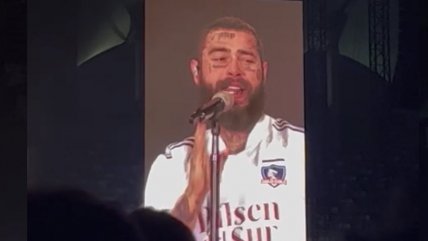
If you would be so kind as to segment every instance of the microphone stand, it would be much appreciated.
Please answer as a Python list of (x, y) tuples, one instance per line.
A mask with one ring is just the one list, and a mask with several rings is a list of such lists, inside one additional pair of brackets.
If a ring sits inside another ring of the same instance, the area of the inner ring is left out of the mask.
[(210, 206), (209, 210), (210, 228), (209, 241), (218, 241), (219, 233), (218, 227), (219, 221), (218, 217), (219, 211), (218, 213), (219, 207), (219, 179), (220, 167), (219, 163), (220, 159), (219, 146), (219, 141), (220, 127), (216, 118), (212, 118), (211, 121), (212, 126), (211, 130), (212, 136), (212, 150), (210, 158), (210, 171), (211, 169), (210, 183), (211, 187), (210, 192)]

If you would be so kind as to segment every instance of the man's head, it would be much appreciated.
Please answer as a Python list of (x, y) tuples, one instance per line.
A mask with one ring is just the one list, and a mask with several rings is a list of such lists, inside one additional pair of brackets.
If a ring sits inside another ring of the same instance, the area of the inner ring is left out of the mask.
[(235, 104), (231, 111), (223, 114), (220, 120), (224, 126), (234, 129), (245, 128), (259, 118), (263, 110), (264, 102), (264, 83), (266, 79), (267, 71), (267, 62), (263, 61), (262, 56), (262, 45), (253, 27), (242, 20), (234, 17), (224, 17), (215, 21), (206, 28), (202, 33), (202, 37), (199, 46), (198, 59), (191, 60), (190, 65), (191, 71), (195, 84), (201, 88), (203, 100), (206, 100), (212, 97), (216, 92), (224, 90), (228, 92), (234, 96)]

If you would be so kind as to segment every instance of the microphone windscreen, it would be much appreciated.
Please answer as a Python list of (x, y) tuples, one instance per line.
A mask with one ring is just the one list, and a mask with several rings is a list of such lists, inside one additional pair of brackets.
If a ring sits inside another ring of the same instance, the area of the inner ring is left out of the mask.
[(225, 112), (229, 110), (233, 107), (234, 102), (234, 98), (233, 95), (226, 91), (221, 91), (217, 93), (212, 97), (212, 99), (219, 98), (223, 101), (225, 106), (224, 107), (223, 112)]

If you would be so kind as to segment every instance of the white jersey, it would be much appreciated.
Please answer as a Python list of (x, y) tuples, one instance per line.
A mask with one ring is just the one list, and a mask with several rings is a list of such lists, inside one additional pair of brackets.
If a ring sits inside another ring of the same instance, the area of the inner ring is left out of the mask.
[[(229, 154), (220, 178), (220, 201), (219, 214), (220, 218), (219, 241), (306, 241), (305, 194), (305, 146), (303, 129), (294, 126), (281, 119), (274, 119), (267, 115), (263, 115), (251, 132), (248, 138), (245, 150), (237, 154)], [(187, 185), (187, 157), (193, 146), (193, 138), (188, 138), (180, 142), (174, 143), (168, 146), (165, 153), (158, 156), (151, 168), (146, 185), (145, 196), (145, 206), (163, 210), (169, 210), (173, 208), (177, 200), (183, 193)], [(209, 241), (207, 216), (209, 204), (206, 197), (193, 232), (197, 241)], [(224, 142), (220, 139), (220, 151), (225, 147)], [(211, 132), (207, 131), (207, 141), (211, 141)], [(212, 146), (208, 143), (207, 147)]]

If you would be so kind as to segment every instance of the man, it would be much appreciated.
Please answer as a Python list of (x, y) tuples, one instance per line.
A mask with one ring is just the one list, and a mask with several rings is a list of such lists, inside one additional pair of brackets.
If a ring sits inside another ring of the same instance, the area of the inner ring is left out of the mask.
[[(195, 85), (200, 88), (204, 102), (220, 91), (230, 92), (234, 99), (233, 108), (219, 116), (220, 132), (221, 171), (220, 178), (219, 237), (221, 241), (238, 240), (261, 240), (301, 241), (306, 240), (305, 207), (305, 180), (304, 137), (303, 130), (279, 119), (275, 119), (263, 113), (265, 94), (264, 89), (268, 66), (262, 55), (262, 45), (253, 27), (240, 19), (226, 16), (215, 21), (203, 31), (200, 43), (198, 58), (191, 60), (190, 68)], [(211, 133), (206, 124), (201, 122), (196, 124), (194, 136), (168, 146), (164, 154), (159, 155), (153, 164), (148, 177), (145, 194), (145, 205), (167, 210), (191, 229), (197, 240), (209, 240), (209, 223), (207, 219), (209, 204), (210, 178), (209, 161)]]

